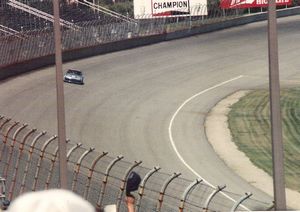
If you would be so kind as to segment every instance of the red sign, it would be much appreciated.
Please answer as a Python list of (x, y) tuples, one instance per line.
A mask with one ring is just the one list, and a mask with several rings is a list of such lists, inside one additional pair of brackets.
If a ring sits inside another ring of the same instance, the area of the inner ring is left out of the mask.
[[(221, 0), (221, 1), (220, 5), (222, 9), (240, 8), (244, 8), (259, 7), (267, 7), (268, 5), (268, 0)], [(276, 4), (277, 6), (284, 5), (291, 5), (292, 1), (293, 0), (276, 0)]]

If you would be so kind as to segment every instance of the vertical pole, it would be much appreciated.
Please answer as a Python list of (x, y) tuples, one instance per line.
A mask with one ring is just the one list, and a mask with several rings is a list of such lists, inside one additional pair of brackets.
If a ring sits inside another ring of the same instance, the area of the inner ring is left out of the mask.
[(252, 196), (252, 193), (245, 193), (245, 195), (238, 200), (233, 206), (230, 211), (231, 212), (237, 211), (236, 210), (241, 203)]
[(277, 28), (276, 17), (276, 5), (275, 0), (269, 0), (268, 7), (268, 34), (269, 74), (270, 103), (271, 119), (271, 125), (272, 147), (273, 171), (273, 182), (274, 192), (275, 210), (286, 210), (285, 184), (284, 179), (284, 164), (283, 159), (284, 153), (283, 153), (282, 130), (281, 122), (280, 103), (280, 92), (279, 75), (278, 52)]
[(54, 23), (55, 52), (56, 72), (56, 81), (57, 101), (57, 105), (58, 137), (59, 155), (60, 187), (66, 189), (67, 189), (67, 172), (66, 151), (66, 143), (65, 122), (64, 99), (63, 81), (62, 68), (62, 63), (61, 40), (60, 23), (59, 12), (59, 0), (53, 0)]

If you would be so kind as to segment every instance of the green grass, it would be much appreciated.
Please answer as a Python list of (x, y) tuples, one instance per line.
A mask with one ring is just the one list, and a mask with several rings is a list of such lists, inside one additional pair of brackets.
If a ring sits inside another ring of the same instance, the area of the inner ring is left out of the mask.
[[(270, 117), (269, 94), (268, 90), (257, 90), (249, 93), (240, 99), (237, 103), (233, 105), (228, 115), (228, 120), (233, 139), (239, 149), (245, 153), (256, 166), (262, 169), (272, 176), (272, 154)], [(285, 181), (287, 187), (300, 192), (300, 88), (299, 88), (281, 90), (281, 105), (282, 121), (283, 135), (284, 151)]]

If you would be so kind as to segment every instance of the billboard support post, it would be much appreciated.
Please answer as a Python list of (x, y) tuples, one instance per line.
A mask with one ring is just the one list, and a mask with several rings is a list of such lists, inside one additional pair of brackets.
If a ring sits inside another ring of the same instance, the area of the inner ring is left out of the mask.
[(64, 97), (62, 66), (62, 62), (61, 41), (60, 23), (59, 12), (59, 4), (58, 0), (53, 0), (54, 23), (54, 30), (55, 48), (55, 52), (56, 74), (56, 81), (57, 103), (57, 118), (58, 136), (59, 158), (59, 171), (60, 183), (60, 187), (67, 190), (67, 167), (66, 148), (66, 144), (65, 121)]
[(268, 7), (268, 45), (269, 67), (269, 80), (270, 100), (271, 122), (272, 153), (273, 167), (273, 179), (275, 210), (286, 210), (285, 184), (284, 179), (284, 155), (283, 151), (282, 130), (281, 122), (280, 101), (280, 90), (279, 75), (278, 52), (277, 23), (276, 22), (276, 5), (275, 0), (269, 0)]

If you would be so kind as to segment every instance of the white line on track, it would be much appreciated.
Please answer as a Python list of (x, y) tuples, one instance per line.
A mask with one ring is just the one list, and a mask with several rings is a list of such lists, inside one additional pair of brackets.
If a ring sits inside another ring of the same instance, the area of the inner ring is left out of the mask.
[[(233, 78), (215, 85), (211, 87), (199, 92), (186, 100), (182, 103), (173, 115), (170, 121), (168, 129), (169, 134), (169, 138), (172, 146), (177, 156), (184, 165), (194, 174), (199, 178), (209, 185), (214, 188), (216, 188), (215, 186), (211, 184), (200, 176), (183, 158), (179, 152), (175, 144), (172, 134), (172, 127), (175, 119), (178, 114), (183, 107), (192, 100), (197, 97), (205, 93), (222, 86), (231, 82), (239, 79), (243, 77), (243, 75), (240, 75), (240, 76)], [(235, 200), (229, 196), (222, 192), (225, 197), (226, 195), (226, 197), (234, 202), (235, 202)], [(242, 205), (241, 205), (244, 209), (249, 210), (248, 208)]]

